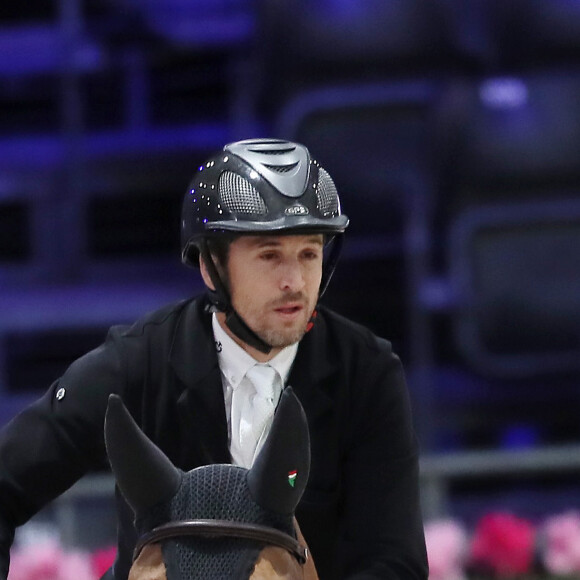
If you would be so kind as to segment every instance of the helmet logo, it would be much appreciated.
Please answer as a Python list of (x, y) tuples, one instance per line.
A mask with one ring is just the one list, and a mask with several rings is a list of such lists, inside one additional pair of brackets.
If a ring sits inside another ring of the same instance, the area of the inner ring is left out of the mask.
[(295, 216), (305, 215), (309, 214), (309, 212), (308, 208), (300, 204), (296, 204), (287, 208), (286, 207), (285, 213), (286, 215)]

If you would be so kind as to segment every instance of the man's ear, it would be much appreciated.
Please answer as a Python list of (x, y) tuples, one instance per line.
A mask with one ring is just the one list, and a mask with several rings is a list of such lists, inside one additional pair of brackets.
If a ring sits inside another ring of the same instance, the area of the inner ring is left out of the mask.
[(202, 278), (206, 286), (211, 290), (215, 291), (215, 287), (212, 281), (207, 268), (205, 261), (200, 254), (199, 260), (200, 270)]

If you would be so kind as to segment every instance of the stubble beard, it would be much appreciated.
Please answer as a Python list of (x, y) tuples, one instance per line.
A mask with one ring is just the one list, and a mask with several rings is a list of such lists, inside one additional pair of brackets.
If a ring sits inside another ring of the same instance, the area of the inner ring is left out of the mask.
[(297, 325), (287, 328), (271, 328), (265, 321), (261, 325), (259, 319), (252, 329), (258, 337), (273, 348), (284, 348), (300, 341), (306, 333), (308, 323), (312, 315), (313, 306), (309, 304), (304, 304), (305, 310), (309, 315)]
[(298, 329), (294, 329), (285, 331), (275, 330), (269, 330), (257, 331), (256, 333), (262, 341), (274, 348), (284, 348), (300, 341), (306, 332), (305, 326)]

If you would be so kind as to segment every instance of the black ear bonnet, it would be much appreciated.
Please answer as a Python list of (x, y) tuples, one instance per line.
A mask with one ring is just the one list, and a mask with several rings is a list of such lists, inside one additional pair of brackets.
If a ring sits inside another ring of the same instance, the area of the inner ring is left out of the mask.
[[(209, 465), (194, 469), (186, 473), (174, 467), (164, 454), (141, 431), (118, 397), (111, 394), (105, 422), (105, 439), (110, 461), (118, 486), (135, 513), (137, 531), (140, 535), (163, 523), (194, 519), (226, 520), (264, 525), (294, 536), (293, 514), (307, 483), (310, 464), (310, 451), (308, 429), (305, 414), (291, 387), (287, 387), (282, 395), (269, 436), (251, 470), (224, 464)], [(233, 538), (220, 540), (188, 537), (166, 540), (162, 545), (168, 580), (198, 578), (206, 580), (229, 578), (234, 570), (236, 577), (247, 577), (263, 545), (251, 540)]]

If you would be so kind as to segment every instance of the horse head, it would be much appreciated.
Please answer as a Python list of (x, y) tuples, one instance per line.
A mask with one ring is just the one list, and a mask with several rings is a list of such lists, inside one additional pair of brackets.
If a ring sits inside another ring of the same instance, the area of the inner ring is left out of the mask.
[(135, 514), (135, 525), (139, 535), (129, 580), (172, 580), (199, 579), (317, 578), (316, 571), (294, 517), (294, 512), (306, 486), (310, 465), (310, 451), (308, 427), (303, 408), (289, 386), (284, 390), (268, 438), (250, 470), (227, 464), (208, 465), (185, 472), (175, 467), (166, 455), (142, 432), (117, 395), (110, 395), (105, 422), (105, 439), (108, 457), (118, 487)]

